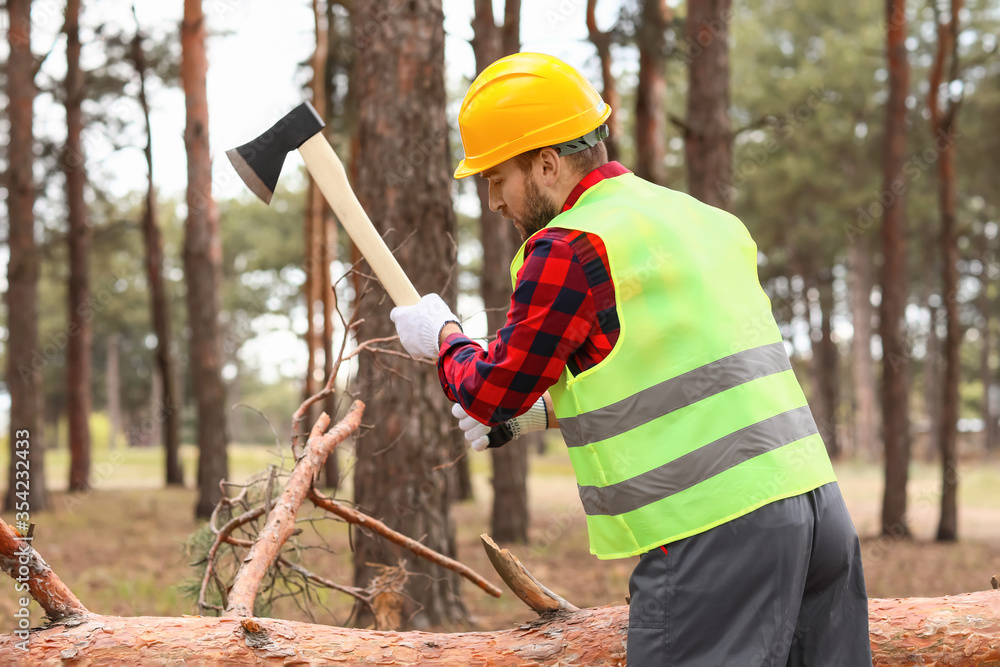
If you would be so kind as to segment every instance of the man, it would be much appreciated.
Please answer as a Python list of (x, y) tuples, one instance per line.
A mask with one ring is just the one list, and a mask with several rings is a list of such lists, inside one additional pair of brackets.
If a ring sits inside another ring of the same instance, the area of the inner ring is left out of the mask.
[(587, 80), (566, 64), (547, 55), (523, 53), (498, 60), (479, 75), (465, 97), (459, 118), (465, 156), (455, 177), (477, 174), (489, 180), (490, 207), (509, 218), (526, 240), (510, 267), (514, 289), (506, 324), (486, 350), (462, 334), (458, 320), (436, 294), (391, 313), (405, 348), (415, 356), (437, 357), (441, 383), (474, 450), (490, 444), (489, 427), (502, 424), (514, 438), (526, 431), (558, 426), (567, 444), (587, 518), (591, 552), (603, 559), (641, 556), (630, 580), (629, 665), (713, 666), (718, 665), (871, 665), (866, 594), (858, 541), (822, 441), (795, 376), (756, 273), (757, 249), (744, 226), (733, 216), (680, 193), (645, 182), (607, 158), (603, 142), (610, 110)]

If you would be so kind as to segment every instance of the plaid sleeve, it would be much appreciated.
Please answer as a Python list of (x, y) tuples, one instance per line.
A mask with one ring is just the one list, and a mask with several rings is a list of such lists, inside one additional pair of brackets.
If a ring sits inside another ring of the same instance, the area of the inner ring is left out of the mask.
[(570, 356), (585, 343), (595, 324), (597, 313), (585, 268), (562, 230), (548, 230), (525, 246), (525, 261), (518, 274), (506, 323), (486, 350), (462, 334), (451, 334), (444, 343), (438, 361), (439, 378), (448, 398), (461, 404), (468, 413), (482, 423), (492, 426), (524, 413), (560, 376)]

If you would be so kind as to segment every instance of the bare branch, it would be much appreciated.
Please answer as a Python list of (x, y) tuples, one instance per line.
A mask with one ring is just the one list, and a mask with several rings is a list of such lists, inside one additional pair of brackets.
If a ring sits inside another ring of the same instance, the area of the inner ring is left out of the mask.
[(500, 597), (502, 591), (466, 565), (437, 552), (423, 544), (390, 528), (382, 522), (354, 509), (345, 506), (313, 489), (309, 494), (309, 498), (316, 506), (326, 510), (342, 518), (346, 521), (369, 529), (373, 532), (425, 559), (455, 572), (469, 580), (494, 597)]
[(496, 571), (515, 595), (538, 614), (548, 614), (556, 612), (577, 612), (578, 608), (545, 587), (527, 571), (517, 558), (506, 549), (501, 550), (487, 534), (483, 533), (481, 539), (485, 550)]

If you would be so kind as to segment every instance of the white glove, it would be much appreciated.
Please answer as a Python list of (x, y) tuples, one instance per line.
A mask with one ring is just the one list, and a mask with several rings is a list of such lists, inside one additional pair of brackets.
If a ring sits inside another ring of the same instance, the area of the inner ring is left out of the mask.
[[(548, 425), (547, 409), (544, 397), (540, 397), (530, 409), (520, 416), (504, 423), (511, 431), (511, 440), (515, 440), (525, 433), (546, 429)], [(465, 433), (465, 439), (470, 443), (470, 447), (476, 451), (484, 451), (489, 445), (489, 434), (491, 429), (470, 416), (460, 404), (456, 403), (452, 409), (452, 413), (459, 421), (459, 425)]]
[(488, 447), (489, 441), (488, 435), (491, 429), (470, 416), (460, 404), (455, 403), (452, 408), (452, 415), (459, 420), (459, 426), (463, 430), (465, 439), (468, 441), (471, 448), (476, 451), (483, 451)]
[(439, 350), (439, 333), (446, 323), (453, 322), (460, 325), (458, 319), (438, 294), (427, 294), (418, 304), (393, 308), (390, 314), (390, 318), (396, 326), (402, 345), (411, 356), (437, 358)]

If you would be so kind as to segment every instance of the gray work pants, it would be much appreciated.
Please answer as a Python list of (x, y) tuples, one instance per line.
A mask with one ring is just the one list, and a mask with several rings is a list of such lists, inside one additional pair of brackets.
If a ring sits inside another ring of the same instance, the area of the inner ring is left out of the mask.
[(798, 496), (777, 501), (731, 522), (643, 554), (630, 579), (630, 611), (627, 651), (627, 667), (872, 667), (868, 628), (868, 607), (858, 538), (836, 482)]

